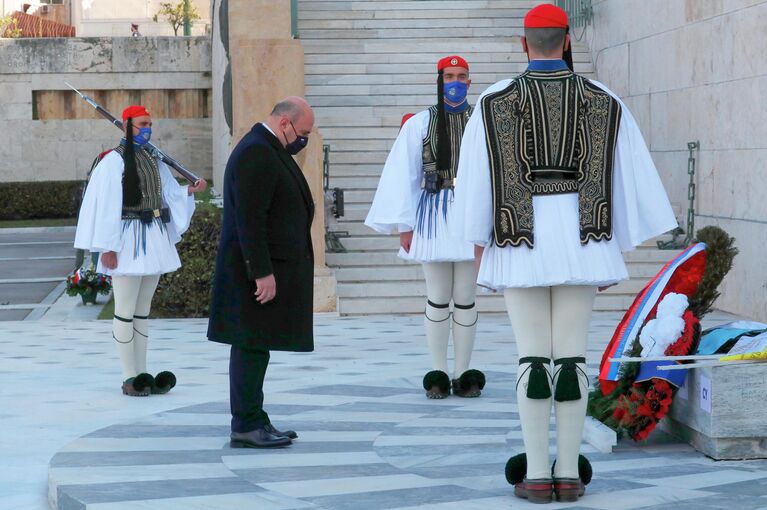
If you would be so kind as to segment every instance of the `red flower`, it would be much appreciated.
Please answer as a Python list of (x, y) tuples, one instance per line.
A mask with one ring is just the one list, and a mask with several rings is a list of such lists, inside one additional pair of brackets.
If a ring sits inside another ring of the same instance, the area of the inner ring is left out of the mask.
[(651, 419), (644, 428), (635, 431), (631, 436), (635, 441), (645, 440), (648, 436), (654, 429), (656, 426), (657, 422)]
[(682, 317), (684, 321), (685, 325), (683, 332), (679, 339), (667, 347), (663, 354), (674, 356), (688, 355), (692, 349), (693, 344), (695, 340), (695, 336), (696, 326), (699, 325), (699, 319), (689, 310), (684, 312)]
[(643, 416), (649, 418), (651, 418), (655, 415), (651, 406), (650, 401), (646, 401), (637, 407), (636, 411), (638, 416)]

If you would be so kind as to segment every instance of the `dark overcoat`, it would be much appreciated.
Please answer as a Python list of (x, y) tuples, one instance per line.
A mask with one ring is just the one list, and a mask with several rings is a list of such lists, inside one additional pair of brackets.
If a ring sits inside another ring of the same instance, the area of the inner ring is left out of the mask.
[[(249, 348), (289, 351), (313, 351), (313, 275), (314, 261), (310, 230), (314, 212), (314, 206), (309, 187), (298, 165), (274, 135), (260, 122), (238, 143), (229, 158), (224, 175), (224, 206), (222, 230), (216, 260), (208, 329), (208, 340)], [(276, 281), (276, 298), (263, 305), (257, 302), (255, 296), (255, 279), (274, 274)]]

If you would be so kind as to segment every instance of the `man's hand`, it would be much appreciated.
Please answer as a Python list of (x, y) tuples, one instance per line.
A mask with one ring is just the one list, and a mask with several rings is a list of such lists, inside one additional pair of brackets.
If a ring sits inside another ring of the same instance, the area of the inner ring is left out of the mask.
[(269, 275), (255, 280), (256, 287), (255, 296), (257, 301), (262, 305), (267, 303), (276, 297), (276, 281), (273, 274)]
[(405, 251), (405, 252), (409, 253), (411, 247), (413, 235), (413, 230), (408, 232), (402, 232), (399, 234), (400, 238), (400, 245)]
[(207, 188), (207, 184), (206, 180), (201, 178), (196, 185), (190, 185), (188, 188), (188, 194), (190, 195), (194, 193), (206, 191), (204, 190)]
[(116, 252), (110, 251), (101, 254), (101, 261), (103, 266), (109, 269), (115, 269), (117, 266), (117, 256)]
[(615, 285), (617, 285), (617, 283), (613, 283), (605, 286), (599, 286), (598, 289), (599, 292), (602, 292), (607, 289)]

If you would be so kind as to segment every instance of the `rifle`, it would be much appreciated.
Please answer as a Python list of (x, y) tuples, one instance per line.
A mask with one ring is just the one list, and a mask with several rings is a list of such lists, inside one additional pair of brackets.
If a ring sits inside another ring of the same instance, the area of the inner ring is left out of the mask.
[[(190, 171), (177, 161), (166, 154), (150, 142), (145, 145), (152, 156), (159, 159), (178, 172), (182, 176), (192, 184), (196, 186), (199, 182), (200, 178)], [(123, 131), (123, 123), (91, 98), (81, 92), (70, 84), (66, 82), (64, 83), (73, 90), (83, 99), (87, 102), (102, 116)]]

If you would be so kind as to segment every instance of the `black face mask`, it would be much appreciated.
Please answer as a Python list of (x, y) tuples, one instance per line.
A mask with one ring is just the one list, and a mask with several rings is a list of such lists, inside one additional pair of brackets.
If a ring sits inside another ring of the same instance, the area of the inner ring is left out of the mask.
[[(297, 133), (291, 121), (291, 125), (297, 138), (293, 141), (286, 144), (285, 148), (287, 152), (291, 155), (296, 155), (307, 146), (308, 142), (308, 137), (301, 136), (297, 134)], [(286, 142), (287, 140), (287, 136), (285, 136)]]

